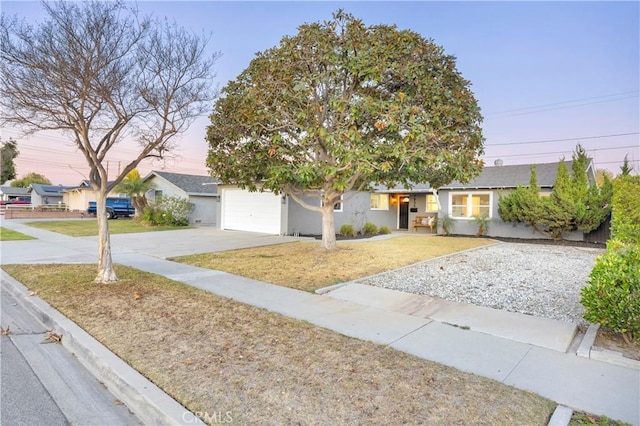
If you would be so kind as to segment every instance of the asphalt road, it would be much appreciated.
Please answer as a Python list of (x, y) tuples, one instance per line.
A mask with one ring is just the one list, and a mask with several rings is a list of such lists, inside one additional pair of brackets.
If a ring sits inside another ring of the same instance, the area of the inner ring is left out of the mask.
[(0, 295), (0, 321), (3, 329), (10, 328), (10, 333), (0, 338), (0, 424), (16, 426), (23, 425), (33, 426), (44, 425), (50, 426), (76, 424), (80, 425), (127, 425), (141, 423), (61, 345), (56, 343), (44, 343), (47, 329), (28, 312), (8, 292), (2, 291)]

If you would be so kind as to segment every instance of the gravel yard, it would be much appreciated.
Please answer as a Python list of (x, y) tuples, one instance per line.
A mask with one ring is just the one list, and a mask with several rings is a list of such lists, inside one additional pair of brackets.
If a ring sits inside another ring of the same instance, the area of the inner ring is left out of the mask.
[(586, 324), (582, 318), (583, 309), (579, 301), (581, 289), (585, 284), (597, 256), (603, 253), (603, 249), (518, 243), (499, 243), (493, 245), (435, 259), (397, 270), (358, 280), (360, 283), (413, 293), (438, 297), (445, 299), (553, 319)]

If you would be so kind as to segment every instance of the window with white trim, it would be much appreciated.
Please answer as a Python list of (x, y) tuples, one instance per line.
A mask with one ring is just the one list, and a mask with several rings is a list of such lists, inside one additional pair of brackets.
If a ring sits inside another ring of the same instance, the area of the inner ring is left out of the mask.
[[(342, 212), (343, 210), (343, 199), (344, 195), (341, 195), (340, 197), (340, 201), (334, 204), (334, 212)], [(321, 206), (324, 206), (324, 204), (321, 200)]]
[(449, 215), (453, 218), (469, 219), (485, 215), (490, 218), (492, 217), (491, 207), (492, 199), (492, 193), (488, 192), (481, 193), (477, 192), (466, 193), (456, 192), (452, 192), (449, 196)]
[(154, 193), (154, 200), (159, 201), (163, 196), (163, 190), (155, 190)]
[(438, 206), (437, 199), (435, 194), (426, 194), (426, 207), (425, 212), (437, 212), (438, 210)]
[(371, 199), (370, 206), (371, 210), (389, 210), (389, 198), (388, 194), (379, 194), (371, 193)]
[(334, 212), (342, 212), (343, 210), (343, 195), (342, 197), (341, 195), (340, 200), (338, 203), (334, 204)]

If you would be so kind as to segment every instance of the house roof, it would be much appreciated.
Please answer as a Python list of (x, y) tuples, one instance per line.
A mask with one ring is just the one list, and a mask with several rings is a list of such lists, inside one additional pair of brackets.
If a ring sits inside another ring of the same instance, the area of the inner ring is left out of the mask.
[(29, 190), (28, 188), (18, 187), (4, 186), (0, 186), (0, 193), (13, 196), (28, 196), (29, 194)]
[[(82, 180), (80, 184), (77, 186), (72, 188), (75, 189), (92, 189), (91, 186), (91, 184), (89, 180), (85, 179), (86, 180)], [(109, 181), (108, 180), (107, 185), (111, 185), (114, 181)]]
[[(558, 168), (560, 162), (552, 163), (497, 166), (484, 167), (480, 175), (468, 183), (464, 184), (458, 181), (454, 181), (447, 185), (443, 186), (438, 189), (490, 189), (513, 188), (517, 187), (518, 185), (525, 186), (529, 185), (531, 174), (531, 167), (535, 165), (536, 169), (537, 179), (538, 186), (542, 188), (552, 188), (555, 182)], [(374, 192), (381, 193), (420, 193), (433, 192), (435, 188), (432, 188), (428, 183), (414, 185), (411, 189), (407, 189), (401, 186), (390, 188), (383, 186), (377, 186)], [(568, 160), (565, 164), (570, 174), (572, 173), (572, 160)], [(591, 161), (587, 167), (588, 173), (593, 173), (593, 166)], [(590, 177), (595, 180), (595, 175)]]
[[(525, 186), (529, 185), (531, 174), (531, 168), (533, 164), (493, 166), (483, 168), (481, 174), (470, 182), (465, 184), (455, 181), (439, 189), (484, 189), (507, 188), (514, 188), (520, 185)], [(535, 164), (537, 177), (538, 186), (542, 188), (552, 188), (555, 182), (560, 162)], [(565, 161), (566, 166), (571, 174), (572, 161)]]
[(54, 185), (46, 185), (34, 183), (29, 186), (29, 192), (34, 191), (40, 196), (62, 196), (62, 193), (67, 190), (75, 187), (70, 186)]
[(164, 179), (184, 191), (190, 195), (194, 195), (217, 196), (217, 185), (218, 181), (210, 176), (192, 175), (186, 174), (172, 173), (160, 171), (153, 171), (143, 179), (146, 181), (154, 176), (154, 175)]

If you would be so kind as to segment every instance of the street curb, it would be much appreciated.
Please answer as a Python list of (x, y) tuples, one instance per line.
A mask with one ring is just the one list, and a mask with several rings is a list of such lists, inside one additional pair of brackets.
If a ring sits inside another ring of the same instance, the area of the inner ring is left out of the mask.
[(635, 369), (640, 371), (640, 361), (625, 357), (621, 352), (614, 351), (599, 347), (594, 345), (597, 333), (600, 327), (598, 324), (590, 324), (588, 329), (581, 343), (577, 352), (577, 355), (583, 357), (612, 364), (619, 365), (623, 367)]
[(576, 354), (581, 357), (590, 358), (590, 352), (593, 345), (595, 341), (596, 336), (600, 326), (597, 324), (590, 324), (580, 344)]
[(75, 355), (82, 365), (111, 391), (115, 397), (126, 405), (144, 424), (167, 425), (205, 425), (201, 420), (130, 366), (77, 325), (37, 296), (29, 296), (27, 287), (0, 269), (2, 286), (13, 295), (15, 299), (47, 327), (62, 335), (62, 343), (65, 348)]
[(625, 357), (621, 352), (613, 351), (595, 346), (591, 348), (590, 355), (590, 359), (601, 361), (621, 366), (627, 368), (638, 370), (640, 373), (640, 361)]

